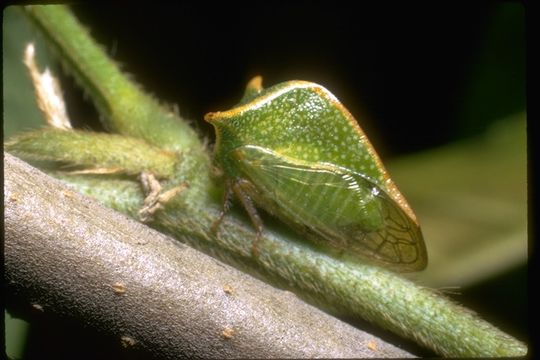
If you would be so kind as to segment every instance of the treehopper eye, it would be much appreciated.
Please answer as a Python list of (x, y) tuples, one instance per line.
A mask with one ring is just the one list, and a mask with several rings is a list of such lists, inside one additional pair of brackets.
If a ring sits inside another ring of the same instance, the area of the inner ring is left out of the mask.
[(256, 77), (249, 83), (244, 96), (239, 105), (228, 111), (208, 113), (204, 118), (216, 128), (216, 140), (214, 158), (216, 165), (222, 169), (227, 181), (227, 194), (235, 194), (248, 212), (258, 232), (262, 232), (262, 223), (254, 206), (260, 207), (289, 225), (332, 255), (346, 254), (399, 271), (419, 271), (427, 266), (427, 253), (417, 219), (406, 201), (389, 176), (372, 146), (352, 115), (330, 92), (320, 85), (303, 81), (289, 81), (263, 90), (260, 77)]

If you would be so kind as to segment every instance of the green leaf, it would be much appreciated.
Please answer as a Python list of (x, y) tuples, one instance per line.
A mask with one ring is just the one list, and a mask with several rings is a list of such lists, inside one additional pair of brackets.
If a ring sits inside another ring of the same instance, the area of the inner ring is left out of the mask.
[(418, 275), (419, 281), (431, 286), (466, 286), (488, 278), (527, 261), (527, 201), (525, 113), (520, 113), (497, 123), (482, 136), (397, 160), (389, 164), (390, 172), (416, 211), (426, 239), (430, 261), (427, 271)]
[(37, 105), (31, 80), (27, 70), (22, 60), (26, 44), (31, 42), (35, 45), (37, 61), (43, 68), (51, 66), (52, 62), (42, 37), (40, 33), (35, 30), (24, 15), (20, 7), (10, 6), (4, 9), (3, 24), (4, 28), (3, 35), (3, 81), (4, 139), (8, 138), (19, 130), (41, 126), (45, 121)]

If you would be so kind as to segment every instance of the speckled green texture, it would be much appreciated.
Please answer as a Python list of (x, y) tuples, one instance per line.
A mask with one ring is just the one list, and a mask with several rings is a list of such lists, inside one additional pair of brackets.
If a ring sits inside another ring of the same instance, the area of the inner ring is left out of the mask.
[(313, 162), (325, 162), (344, 167), (365, 175), (382, 188), (386, 188), (384, 181), (384, 169), (380, 166), (367, 139), (358, 126), (343, 112), (343, 108), (335, 105), (336, 99), (320, 85), (302, 81), (293, 81), (273, 86), (261, 92), (259, 97), (249, 103), (226, 112), (218, 112), (210, 121), (216, 127), (217, 137), (215, 152), (217, 160), (228, 174), (233, 175), (236, 167), (229, 157), (229, 152), (238, 146), (250, 144), (270, 149), (280, 154), (302, 160)]
[(291, 81), (257, 92), (248, 85), (245, 97), (238, 106), (228, 111), (207, 114), (206, 119), (216, 127), (215, 161), (223, 170), (237, 196), (250, 198), (258, 205), (282, 220), (332, 254), (357, 257), (383, 265), (397, 271), (414, 271), (423, 269), (427, 264), (427, 254), (420, 229), (410, 210), (393, 184), (373, 148), (355, 120), (331, 93), (319, 85), (303, 81)]

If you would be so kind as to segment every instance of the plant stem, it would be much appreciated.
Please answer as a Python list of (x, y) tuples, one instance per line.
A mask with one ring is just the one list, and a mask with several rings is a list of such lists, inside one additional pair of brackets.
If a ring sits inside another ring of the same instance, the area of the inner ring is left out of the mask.
[[(136, 175), (142, 170), (151, 172), (158, 177), (165, 178), (173, 176), (176, 157), (174, 153), (152, 145), (140, 139), (114, 134), (99, 133), (79, 130), (63, 130), (51, 128), (29, 131), (13, 137), (4, 146), (9, 151), (14, 151), (21, 156), (31, 159), (39, 160), (60, 161), (92, 169), (104, 168), (113, 170), (117, 168), (124, 173)], [(86, 149), (86, 151), (71, 151), (74, 147), (80, 149)]]

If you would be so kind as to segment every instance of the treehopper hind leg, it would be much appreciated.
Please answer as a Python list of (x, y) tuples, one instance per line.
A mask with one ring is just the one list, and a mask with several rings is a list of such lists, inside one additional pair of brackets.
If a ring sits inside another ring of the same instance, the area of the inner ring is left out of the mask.
[(257, 210), (253, 200), (243, 188), (252, 185), (246, 180), (238, 178), (234, 180), (227, 180), (226, 184), (226, 188), (223, 199), (223, 209), (218, 218), (214, 222), (211, 227), (212, 232), (216, 233), (225, 216), (231, 208), (232, 200), (234, 196), (238, 199), (247, 213), (256, 231), (256, 237), (252, 244), (252, 252), (257, 258), (258, 252), (257, 244), (261, 237), (264, 226), (263, 222)]

